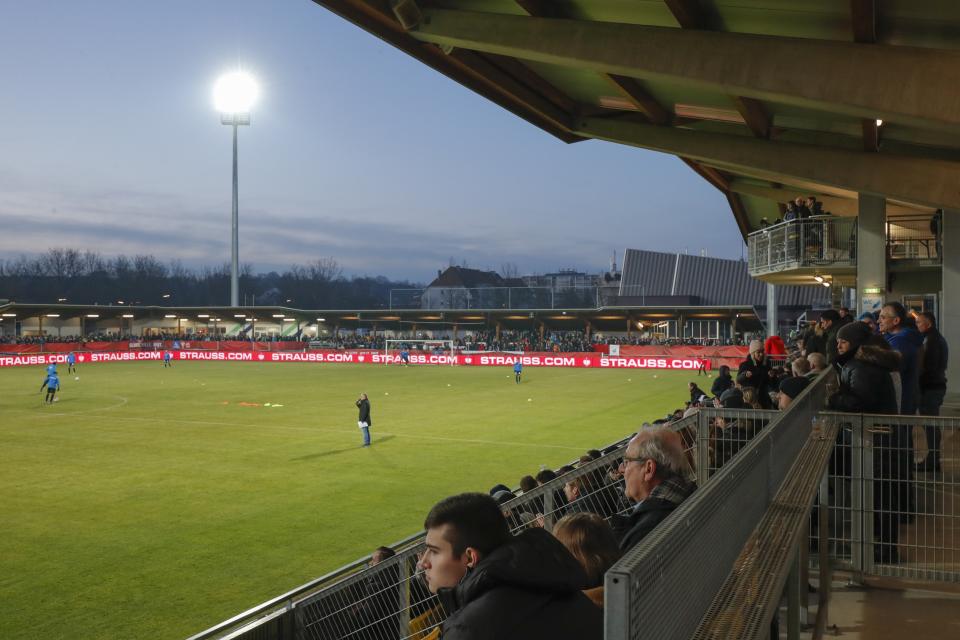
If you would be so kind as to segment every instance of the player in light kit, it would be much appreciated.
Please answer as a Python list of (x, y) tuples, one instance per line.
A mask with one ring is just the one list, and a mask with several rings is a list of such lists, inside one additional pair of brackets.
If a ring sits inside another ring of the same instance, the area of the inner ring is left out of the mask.
[(172, 367), (172, 352), (167, 349), (164, 353), (163, 359), (164, 363), (164, 367)]
[(55, 400), (56, 393), (59, 391), (60, 387), (59, 379), (55, 371), (49, 373), (49, 366), (48, 369), (48, 374), (40, 388), (40, 392), (41, 394), (46, 386), (47, 394), (45, 399), (45, 403), (52, 404)]
[(517, 360), (513, 367), (513, 369), (515, 376), (515, 383), (518, 384), (521, 382), (522, 366), (521, 361)]
[(76, 372), (76, 358), (75, 353), (71, 351), (67, 357), (68, 370), (68, 374)]

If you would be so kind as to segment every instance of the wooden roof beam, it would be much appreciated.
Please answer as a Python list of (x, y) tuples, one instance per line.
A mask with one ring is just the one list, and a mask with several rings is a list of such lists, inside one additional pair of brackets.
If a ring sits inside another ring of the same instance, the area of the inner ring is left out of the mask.
[(736, 173), (759, 175), (763, 173), (783, 183), (795, 179), (929, 206), (960, 209), (960, 163), (934, 159), (861, 152), (803, 144), (768, 141), (741, 136), (665, 127), (599, 118), (583, 118), (575, 132), (582, 136), (612, 141), (680, 156)]
[(410, 35), (422, 41), (639, 79), (672, 78), (703, 89), (866, 118), (879, 118), (919, 126), (960, 131), (960, 105), (955, 88), (960, 81), (960, 52), (806, 39), (652, 27), (643, 25), (520, 16), (439, 9), (424, 9), (424, 20)]

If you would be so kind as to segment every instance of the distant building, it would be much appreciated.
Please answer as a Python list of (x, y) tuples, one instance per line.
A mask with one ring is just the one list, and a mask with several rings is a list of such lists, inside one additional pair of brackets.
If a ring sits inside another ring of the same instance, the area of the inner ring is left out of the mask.
[(495, 272), (454, 266), (442, 271), (438, 270), (437, 276), (425, 289), (421, 298), (421, 308), (434, 309), (504, 308), (499, 302), (500, 297), (506, 298), (506, 287), (526, 285), (518, 279), (505, 279)]

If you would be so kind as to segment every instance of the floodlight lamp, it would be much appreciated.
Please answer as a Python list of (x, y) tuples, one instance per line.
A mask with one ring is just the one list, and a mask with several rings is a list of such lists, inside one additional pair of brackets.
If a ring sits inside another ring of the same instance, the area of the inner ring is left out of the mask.
[(198, 316), (196, 317), (203, 319), (211, 317), (208, 315), (210, 314), (198, 314)]
[(48, 313), (47, 315), (46, 313), (46, 317), (51, 318), (59, 318), (60, 316), (60, 314), (52, 313)]
[(15, 313), (4, 313), (3, 312), (2, 317), (16, 317), (17, 314)]
[(272, 317), (275, 318), (284, 318), (285, 316), (285, 314), (273, 314)]
[(176, 319), (177, 317), (176, 315), (170, 314), (166, 314), (164, 317), (168, 319)]
[(825, 281), (821, 284), (825, 287), (830, 287), (832, 283)]
[(822, 283), (824, 282), (824, 278), (818, 274), (814, 276), (814, 280), (818, 282), (818, 283)]
[(643, 322), (639, 322), (639, 320), (636, 324), (637, 329), (643, 330), (644, 326)]
[(86, 314), (86, 317), (89, 318), (99, 318), (99, 314)]
[(230, 114), (247, 113), (258, 97), (258, 88), (252, 77), (240, 71), (227, 74), (218, 79), (214, 87), (213, 94), (215, 108), (221, 113)]
[(134, 317), (133, 314), (123, 314), (122, 317), (125, 318), (131, 319)]
[(876, 125), (877, 127), (881, 127), (883, 125), (884, 121), (881, 119), (876, 119)]
[(317, 321), (320, 322), (324, 322), (325, 320), (325, 318), (317, 318)]
[(292, 318), (283, 318), (283, 321), (286, 322), (296, 322), (296, 319)]

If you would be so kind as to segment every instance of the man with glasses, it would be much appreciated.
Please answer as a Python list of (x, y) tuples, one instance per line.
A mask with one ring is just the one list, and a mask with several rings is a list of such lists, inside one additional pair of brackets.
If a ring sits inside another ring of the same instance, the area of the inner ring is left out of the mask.
[(695, 490), (696, 486), (689, 478), (691, 470), (683, 450), (681, 436), (665, 427), (657, 427), (640, 431), (628, 444), (620, 468), (624, 481), (624, 495), (636, 504), (626, 517), (618, 517), (612, 522), (615, 532), (620, 534), (620, 547), (624, 552), (633, 547), (649, 533)]
[(880, 330), (889, 346), (901, 354), (900, 370), (901, 384), (900, 413), (904, 415), (914, 415), (917, 411), (917, 398), (919, 394), (918, 359), (923, 338), (908, 318), (906, 310), (900, 302), (889, 302), (882, 307), (878, 321)]

